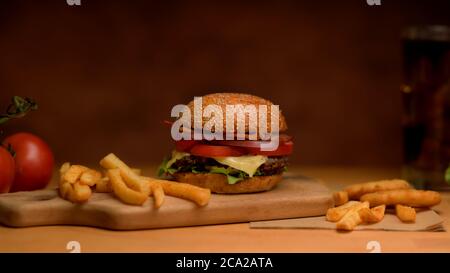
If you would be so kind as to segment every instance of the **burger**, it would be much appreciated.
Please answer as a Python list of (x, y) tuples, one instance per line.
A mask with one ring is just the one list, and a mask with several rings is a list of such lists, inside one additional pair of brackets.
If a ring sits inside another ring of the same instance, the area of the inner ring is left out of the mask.
[[(275, 120), (272, 109), (273, 103), (265, 99), (253, 95), (238, 93), (215, 93), (200, 97), (202, 110), (209, 105), (215, 105), (222, 109), (224, 114), (228, 105), (239, 105), (243, 106), (254, 105), (260, 111), (260, 106), (265, 106), (268, 111), (268, 117), (264, 121), (265, 128), (269, 128), (270, 132), (278, 136), (278, 146), (272, 150), (262, 149), (262, 145), (270, 143), (267, 138), (255, 133), (247, 123), (250, 118), (248, 113), (244, 113), (245, 119), (244, 138), (230, 140), (225, 137), (227, 130), (238, 127), (239, 117), (235, 116), (231, 127), (223, 117), (222, 128), (214, 128), (215, 132), (219, 132), (223, 135), (222, 139), (205, 140), (187, 139), (175, 140), (175, 147), (170, 156), (163, 161), (157, 175), (168, 177), (176, 181), (190, 184), (209, 189), (215, 193), (233, 194), (259, 192), (271, 190), (282, 180), (282, 173), (287, 170), (288, 156), (293, 152), (293, 142), (291, 137), (285, 134), (288, 128), (284, 117), (280, 110)], [(192, 101), (186, 106), (195, 113), (195, 101)], [(199, 128), (182, 128), (193, 134)], [(201, 122), (204, 126), (209, 120), (202, 116)], [(274, 122), (279, 126), (273, 126)], [(169, 122), (172, 126), (174, 122)]]

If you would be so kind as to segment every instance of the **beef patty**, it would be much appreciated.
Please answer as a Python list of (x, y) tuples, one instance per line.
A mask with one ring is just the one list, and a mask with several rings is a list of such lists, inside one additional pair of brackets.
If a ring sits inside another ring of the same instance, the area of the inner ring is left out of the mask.
[[(218, 162), (211, 158), (190, 155), (176, 161), (172, 166), (178, 170), (178, 172), (190, 172), (193, 170), (200, 172), (207, 172), (209, 167), (213, 166), (224, 167), (228, 167)], [(285, 169), (288, 164), (288, 157), (282, 156), (280, 157), (268, 157), (267, 161), (259, 167), (255, 175), (268, 176), (277, 174), (281, 174)]]

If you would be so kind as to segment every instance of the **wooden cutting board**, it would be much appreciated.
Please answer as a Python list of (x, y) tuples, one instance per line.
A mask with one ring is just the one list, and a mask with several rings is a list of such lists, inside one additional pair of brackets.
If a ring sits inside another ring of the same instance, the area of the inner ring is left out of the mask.
[(204, 207), (200, 207), (189, 201), (167, 196), (162, 207), (158, 209), (153, 208), (153, 199), (149, 198), (143, 206), (133, 206), (124, 204), (110, 194), (94, 193), (89, 201), (84, 204), (74, 204), (60, 198), (56, 190), (52, 189), (27, 192), (8, 193), (0, 195), (0, 223), (7, 226), (20, 227), (50, 225), (74, 225), (91, 226), (117, 230), (129, 230), (172, 227), (246, 222), (264, 220), (281, 219), (324, 215), (327, 209), (333, 205), (331, 194), (326, 187), (316, 180), (301, 176), (288, 176), (272, 191), (250, 194), (227, 195), (213, 194), (208, 205)]

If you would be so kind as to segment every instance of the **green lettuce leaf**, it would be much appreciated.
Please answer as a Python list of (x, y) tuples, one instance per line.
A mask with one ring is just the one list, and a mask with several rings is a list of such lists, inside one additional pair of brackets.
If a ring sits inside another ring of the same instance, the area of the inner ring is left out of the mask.
[(234, 184), (244, 179), (245, 177), (245, 173), (238, 171), (234, 169), (221, 167), (217, 167), (213, 166), (210, 170), (210, 173), (223, 174), (227, 176), (228, 185), (229, 184)]
[(167, 166), (168, 159), (169, 158), (165, 157), (162, 162), (159, 166), (157, 172), (157, 176), (160, 177), (164, 175), (167, 171), (166, 164)]
[(170, 174), (172, 175), (178, 171), (177, 169), (170, 167), (168, 169), (167, 164), (169, 161), (170, 160), (166, 157), (160, 165), (157, 172), (157, 176), (160, 177), (164, 176), (166, 174)]

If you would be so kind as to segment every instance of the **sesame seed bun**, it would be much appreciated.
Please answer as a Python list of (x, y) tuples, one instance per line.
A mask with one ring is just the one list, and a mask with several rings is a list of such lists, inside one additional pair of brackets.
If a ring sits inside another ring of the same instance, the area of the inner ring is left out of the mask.
[[(271, 126), (271, 120), (273, 116), (271, 112), (270, 106), (274, 104), (270, 101), (253, 95), (240, 93), (215, 93), (202, 96), (202, 104), (203, 110), (209, 105), (215, 105), (219, 106), (222, 110), (223, 114), (223, 132), (226, 132), (226, 105), (236, 105), (240, 104), (244, 106), (249, 105), (255, 105), (258, 117), (258, 107), (261, 105), (267, 105), (267, 129), (270, 133), (272, 131)], [(279, 114), (279, 133), (285, 132), (288, 128), (286, 121), (284, 116), (280, 109)], [(188, 106), (193, 114), (192, 119), (192, 127), (194, 127), (194, 115), (202, 116), (202, 113), (194, 113), (194, 101), (191, 101)], [(242, 115), (245, 115), (245, 132), (249, 133), (248, 113), (242, 113)], [(237, 114), (235, 114), (234, 120), (234, 124), (235, 132), (237, 131)], [(202, 127), (210, 119), (203, 116), (202, 121)]]

